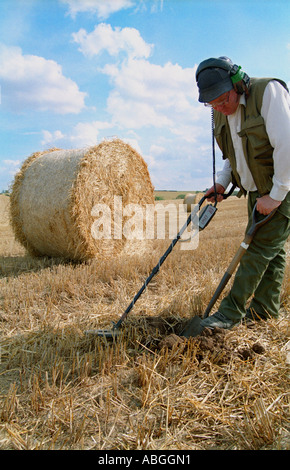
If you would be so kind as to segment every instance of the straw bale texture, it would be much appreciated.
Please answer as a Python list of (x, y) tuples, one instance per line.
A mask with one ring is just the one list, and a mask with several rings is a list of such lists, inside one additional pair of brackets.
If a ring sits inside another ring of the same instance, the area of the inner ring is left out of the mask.
[[(101, 257), (111, 257), (122, 252), (127, 242), (122, 233), (119, 239), (114, 239), (114, 196), (122, 196), (122, 206), (132, 203), (141, 205), (154, 204), (153, 188), (147, 166), (142, 157), (129, 145), (118, 139), (110, 141), (104, 141), (97, 146), (88, 148), (67, 150), (51, 149), (47, 151), (34, 153), (24, 163), (13, 184), (11, 198), (11, 222), (16, 239), (34, 256), (48, 256), (79, 260)], [(91, 231), (95, 218), (92, 209), (97, 204), (106, 204), (111, 210), (111, 239), (93, 237)], [(127, 222), (124, 216), (122, 222)]]
[(192, 210), (191, 204), (198, 204), (204, 195), (204, 193), (197, 193), (195, 194), (191, 193), (187, 193), (183, 201), (185, 208), (187, 212), (191, 212)]

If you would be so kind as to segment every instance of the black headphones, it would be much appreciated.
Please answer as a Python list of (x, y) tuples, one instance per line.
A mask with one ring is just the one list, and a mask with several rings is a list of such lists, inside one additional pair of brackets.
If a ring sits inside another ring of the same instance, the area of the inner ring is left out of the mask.
[(223, 56), (218, 58), (210, 58), (200, 63), (197, 69), (196, 74), (196, 81), (198, 81), (198, 77), (200, 73), (206, 69), (211, 68), (219, 68), (227, 71), (234, 86), (239, 81), (243, 80), (246, 86), (249, 86), (250, 79), (246, 73), (242, 71), (241, 67), (235, 64), (227, 57)]

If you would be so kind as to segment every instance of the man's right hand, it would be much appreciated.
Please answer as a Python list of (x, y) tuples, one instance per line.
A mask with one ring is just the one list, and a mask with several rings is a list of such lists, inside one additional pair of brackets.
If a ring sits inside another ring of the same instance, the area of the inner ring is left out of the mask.
[[(222, 198), (221, 194), (224, 194), (225, 190), (225, 189), (222, 185), (217, 183), (216, 185), (216, 189), (217, 193), (220, 193), (217, 196), (217, 201), (220, 202), (223, 200), (223, 196)], [(212, 187), (205, 192), (205, 196), (210, 195), (210, 194), (215, 192), (214, 187), (213, 185)], [(208, 201), (213, 203), (215, 202), (215, 198), (213, 195), (211, 198), (207, 198)]]

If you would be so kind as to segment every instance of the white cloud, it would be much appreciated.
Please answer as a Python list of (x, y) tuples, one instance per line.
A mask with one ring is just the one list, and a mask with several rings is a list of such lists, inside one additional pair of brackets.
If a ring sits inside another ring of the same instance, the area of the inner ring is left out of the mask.
[(166, 148), (165, 147), (160, 145), (152, 144), (150, 148), (150, 154), (156, 156), (158, 156), (166, 152)]
[(153, 64), (148, 60), (152, 47), (143, 40), (138, 30), (130, 28), (113, 28), (106, 24), (99, 24), (91, 34), (82, 29), (74, 35), (74, 39), (79, 45), (82, 52), (87, 56), (96, 57), (104, 51), (117, 58), (116, 62), (105, 65), (100, 71), (108, 76), (111, 88), (107, 98), (107, 112), (111, 117), (110, 122), (95, 121), (91, 123), (78, 123), (65, 138), (69, 145), (78, 146), (95, 145), (100, 138), (106, 137), (103, 130), (107, 129), (109, 134), (116, 134), (136, 148), (148, 164), (152, 179), (157, 187), (169, 187), (169, 181), (176, 181), (176, 187), (182, 187), (182, 181), (189, 187), (189, 183), (192, 179), (197, 166), (210, 175), (211, 167), (209, 148), (203, 148), (210, 138), (210, 112), (198, 102), (198, 93), (195, 78), (196, 66), (186, 68), (170, 62), (163, 65)]
[[(196, 66), (188, 68), (169, 62), (164, 65), (156, 65), (142, 58), (125, 60), (120, 64), (111, 64), (104, 67), (102, 72), (108, 75), (112, 84), (112, 89), (107, 100), (107, 111), (112, 117), (112, 123), (124, 131), (128, 129), (138, 130), (141, 136), (146, 132), (147, 137), (138, 139), (138, 143), (143, 150), (143, 156), (148, 165), (153, 184), (158, 188), (165, 188), (203, 189), (211, 183), (211, 149), (206, 145), (211, 139), (211, 119), (209, 110), (198, 102), (198, 93), (195, 78)], [(197, 169), (201, 169), (201, 174), (197, 174)], [(202, 180), (202, 174), (208, 175)]]
[(130, 145), (132, 147), (141, 155), (142, 155), (142, 151), (138, 141), (137, 139), (129, 138), (123, 138), (122, 140), (126, 143)]
[(114, 90), (108, 98), (107, 107), (108, 112), (112, 115), (112, 119), (114, 123), (122, 128), (140, 129), (144, 127), (152, 126), (156, 128), (173, 126), (173, 121), (162, 112), (155, 108), (153, 103), (145, 102), (141, 100), (139, 102), (135, 99), (131, 97), (131, 99), (126, 99), (118, 90)]
[(3, 163), (7, 166), (12, 166), (14, 168), (19, 166), (21, 162), (19, 161), (21, 160), (15, 160), (17, 161), (10, 159), (6, 159), (2, 161), (4, 162)]
[(57, 141), (61, 140), (65, 137), (63, 133), (59, 130), (57, 130), (53, 132), (51, 132), (47, 130), (43, 130), (42, 132), (43, 136), (43, 140), (41, 141), (41, 145), (45, 146), (53, 143), (53, 144)]
[(71, 143), (78, 147), (83, 147), (95, 145), (97, 144), (99, 134), (101, 130), (108, 129), (112, 128), (112, 125), (107, 122), (96, 121), (92, 122), (81, 122), (77, 124), (74, 128), (70, 138)]
[(108, 17), (112, 14), (118, 11), (132, 7), (136, 3), (129, 0), (60, 0), (64, 3), (68, 5), (69, 9), (69, 13), (74, 19), (77, 13), (84, 12), (96, 13), (100, 19), (104, 19)]
[[(118, 57), (118, 62), (114, 64), (107, 64), (101, 71), (108, 76), (112, 85), (112, 89), (107, 100), (107, 111), (112, 117), (112, 123), (124, 129), (139, 129), (146, 127), (165, 128), (190, 142), (194, 142), (198, 133), (202, 131), (200, 124), (196, 125), (196, 121), (200, 122), (207, 112), (197, 101), (198, 94), (195, 79), (196, 67), (184, 68), (179, 65), (169, 62), (164, 65), (151, 64), (148, 59), (152, 50), (153, 46), (144, 41), (138, 30), (131, 28), (112, 28), (110, 24), (100, 23), (91, 34), (83, 29), (73, 34), (74, 41), (80, 45), (80, 50), (86, 55), (91, 57), (96, 56), (104, 51), (108, 52), (111, 56)], [(122, 61), (118, 55), (122, 52), (126, 53)], [(196, 132), (192, 129), (194, 124)]]
[(162, 0), (153, 0), (149, 2), (145, 0), (138, 0), (140, 1), (136, 4), (136, 8), (134, 10), (135, 14), (136, 12), (141, 13), (148, 12), (148, 11), (153, 14), (158, 13), (163, 11), (163, 5), (164, 1)]
[(146, 126), (152, 126), (158, 128), (166, 128), (175, 134), (194, 140), (196, 135), (192, 127), (198, 123), (197, 128), (200, 132), (201, 122), (208, 114), (204, 108), (197, 103), (197, 90), (195, 82), (195, 68), (183, 68), (177, 64), (168, 63), (163, 66), (152, 64), (148, 61), (143, 59), (129, 59), (128, 61), (124, 61), (120, 67), (116, 65), (108, 65), (103, 68), (103, 72), (110, 77), (113, 87), (107, 101), (107, 110), (111, 115), (114, 123), (126, 128), (137, 129)]
[(84, 101), (86, 93), (80, 91), (76, 83), (63, 75), (61, 66), (52, 60), (48, 60), (42, 57), (33, 55), (25, 55), (19, 47), (7, 46), (0, 43), (0, 73), (2, 96), (2, 104), (8, 109), (14, 111), (22, 111), (27, 109), (31, 109), (35, 111), (50, 111), (61, 114), (72, 113), (79, 113), (84, 107)]
[(70, 133), (64, 134), (59, 130), (52, 132), (45, 130), (42, 131), (43, 139), (41, 142), (42, 146), (54, 145), (57, 143), (66, 146), (68, 145), (74, 147), (81, 148), (96, 145), (98, 141), (99, 135), (102, 130), (113, 128), (112, 127), (111, 123), (99, 121), (94, 121), (92, 122), (80, 122), (75, 125), (72, 129)]
[[(211, 139), (210, 111), (198, 102), (198, 93), (195, 78), (196, 66), (186, 68), (170, 62), (163, 65), (152, 64), (148, 59), (153, 47), (144, 41), (138, 30), (131, 28), (113, 28), (109, 25), (103, 23), (98, 25), (91, 34), (82, 29), (73, 35), (74, 39), (84, 54), (93, 58), (105, 51), (117, 60), (106, 65), (101, 70), (108, 78), (112, 88), (107, 97), (107, 112), (110, 117), (107, 121), (80, 122), (61, 140), (69, 146), (82, 147), (94, 145), (103, 138), (115, 134), (132, 145), (143, 157), (148, 164), (153, 184), (159, 188), (187, 188), (194, 187), (189, 183), (197, 180), (197, 168), (199, 180), (203, 174), (210, 175), (202, 182), (207, 187), (211, 177), (211, 154), (207, 144)], [(53, 138), (57, 139), (58, 133), (45, 134), (48, 139)], [(110, 135), (105, 134), (106, 129)]]
[(0, 166), (0, 172), (4, 174), (8, 175), (12, 177), (13, 176), (17, 173), (20, 168), (21, 164), (21, 161), (19, 160), (6, 159), (2, 161), (2, 166)]
[(105, 51), (111, 55), (116, 57), (119, 53), (123, 51), (130, 57), (135, 58), (142, 57), (149, 58), (152, 49), (152, 45), (146, 43), (142, 38), (138, 30), (134, 28), (126, 27), (122, 29), (117, 26), (114, 30), (109, 24), (101, 23), (96, 26), (93, 32), (89, 33), (84, 29), (80, 29), (77, 33), (73, 33), (73, 40), (80, 45), (79, 50), (85, 55), (91, 57), (99, 54)]

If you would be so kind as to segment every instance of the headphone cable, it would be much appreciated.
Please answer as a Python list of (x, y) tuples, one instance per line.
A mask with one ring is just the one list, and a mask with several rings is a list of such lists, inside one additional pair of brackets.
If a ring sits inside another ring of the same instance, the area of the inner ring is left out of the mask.
[(217, 200), (216, 178), (216, 173), (215, 154), (215, 146), (214, 127), (214, 110), (212, 107), (211, 111), (211, 115), (212, 131), (212, 147), (213, 165), (213, 183), (214, 191), (215, 203), (214, 207), (216, 207), (218, 201)]

